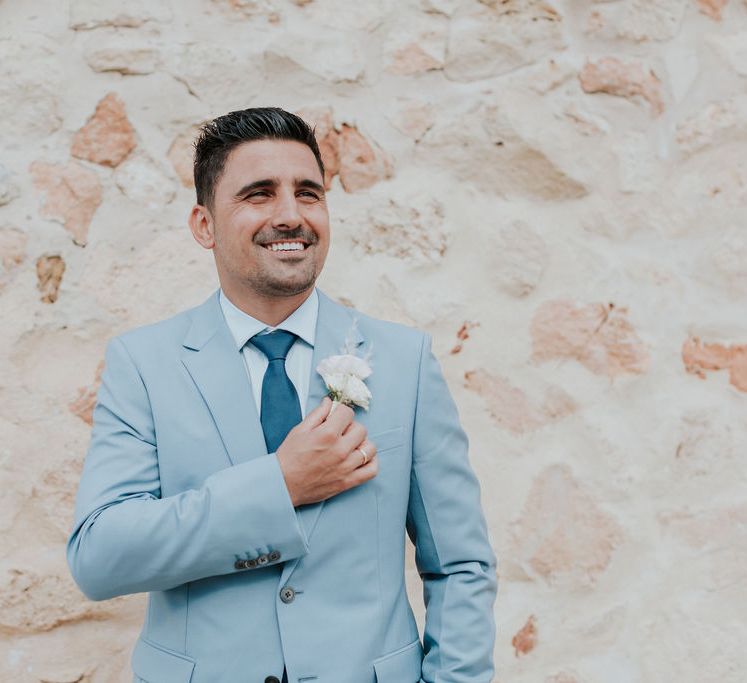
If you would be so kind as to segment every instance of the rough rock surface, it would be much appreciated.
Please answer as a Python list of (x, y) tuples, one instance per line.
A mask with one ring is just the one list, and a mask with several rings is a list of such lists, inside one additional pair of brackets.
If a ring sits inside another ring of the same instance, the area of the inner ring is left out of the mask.
[(541, 578), (549, 582), (562, 581), (576, 586), (593, 585), (609, 566), (615, 550), (624, 540), (624, 533), (617, 521), (600, 507), (589, 492), (580, 484), (567, 465), (556, 464), (545, 468), (533, 481), (520, 518), (513, 523), (513, 544), (521, 565), (529, 578)]
[(640, 97), (648, 102), (654, 115), (660, 115), (664, 110), (664, 104), (661, 92), (661, 82), (654, 72), (649, 70), (639, 63), (627, 63), (613, 57), (608, 57), (595, 62), (587, 62), (580, 74), (580, 80), (583, 90), (588, 93), (605, 93), (626, 98), (633, 98)]
[(594, 373), (613, 377), (626, 374), (639, 374), (645, 372), (649, 365), (649, 353), (627, 317), (627, 311), (610, 304), (596, 304), (578, 305), (568, 301), (548, 301), (539, 308), (532, 322), (533, 360), (537, 362), (545, 362), (558, 359), (572, 359), (581, 363)]
[(135, 132), (127, 117), (124, 102), (116, 93), (109, 93), (97, 104), (95, 112), (85, 125), (78, 131), (73, 139), (71, 152), (74, 157), (107, 166), (114, 167), (118, 166), (136, 146)]
[[(205, 300), (218, 286), (212, 254), (196, 245), (185, 223), (193, 203), (191, 146), (199, 125), (221, 113), (258, 105), (278, 105), (313, 122), (324, 161), (332, 242), (319, 285), (328, 295), (365, 313), (428, 331), (466, 432), (499, 569), (494, 683), (716, 683), (744, 683), (747, 666), (747, 470), (745, 466), (747, 346), (747, 0), (209, 0), (37, 0), (0, 2), (0, 532), (0, 681), (19, 683), (123, 683), (131, 680), (130, 656), (147, 608), (144, 594), (101, 604), (87, 601), (68, 577), (64, 554), (107, 342), (113, 335), (163, 319)], [(405, 578), (418, 625), (423, 628), (422, 587), (409, 542)]]
[(36, 189), (43, 194), (41, 214), (60, 222), (71, 233), (74, 242), (83, 247), (87, 241), (88, 229), (92, 219), (102, 200), (102, 190), (97, 174), (79, 163), (72, 161), (64, 166), (37, 161), (31, 164), (30, 170)]

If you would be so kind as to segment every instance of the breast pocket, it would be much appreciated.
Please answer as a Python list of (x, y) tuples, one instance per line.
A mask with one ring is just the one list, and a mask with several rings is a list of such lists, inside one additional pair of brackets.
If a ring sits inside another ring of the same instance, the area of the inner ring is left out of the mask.
[(378, 454), (403, 445), (404, 441), (404, 431), (403, 427), (399, 426), (393, 428), (378, 432), (367, 437), (369, 441), (373, 442), (376, 446)]

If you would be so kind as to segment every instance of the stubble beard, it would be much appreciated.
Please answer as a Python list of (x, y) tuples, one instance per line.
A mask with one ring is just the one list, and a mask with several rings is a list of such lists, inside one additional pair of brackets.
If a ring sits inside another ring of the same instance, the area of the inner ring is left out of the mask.
[(314, 263), (302, 265), (303, 273), (295, 273), (291, 276), (281, 277), (278, 273), (265, 268), (260, 268), (248, 274), (245, 281), (255, 293), (266, 298), (291, 297), (304, 292), (313, 287), (317, 277), (316, 267)]

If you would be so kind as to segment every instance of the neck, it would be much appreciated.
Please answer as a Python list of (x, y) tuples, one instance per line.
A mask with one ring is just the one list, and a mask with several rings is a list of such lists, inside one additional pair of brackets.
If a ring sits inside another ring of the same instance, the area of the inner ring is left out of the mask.
[(267, 297), (254, 293), (238, 292), (222, 286), (223, 293), (234, 306), (251, 316), (269, 326), (274, 327), (284, 320), (303, 304), (313, 292), (313, 286), (301, 293), (285, 297)]

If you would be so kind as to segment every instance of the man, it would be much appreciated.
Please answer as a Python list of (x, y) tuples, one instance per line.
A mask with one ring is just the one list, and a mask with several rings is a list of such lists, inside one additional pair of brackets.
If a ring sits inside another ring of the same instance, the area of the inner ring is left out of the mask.
[[(328, 252), (330, 237), (322, 161), (312, 130), (299, 118), (278, 108), (234, 111), (206, 125), (195, 147), (196, 204), (188, 220), (195, 240), (213, 253), (221, 288), (203, 304), (167, 320), (123, 334), (110, 342), (68, 548), (68, 561), (75, 580), (89, 598), (99, 600), (136, 592), (149, 592), (147, 615), (132, 658), (135, 680), (156, 683), (278, 682), (355, 683), (490, 683), (493, 669), (495, 563), (479, 501), (479, 487), (467, 459), (467, 439), (427, 335), (411, 327), (373, 319), (336, 303), (314, 286)], [(374, 372), (365, 380), (371, 395), (369, 411), (332, 401), (316, 366), (345, 347), (353, 355), (369, 357)], [(404, 588), (405, 528), (416, 547), (416, 562), (425, 587), (426, 623), (422, 646)]]

